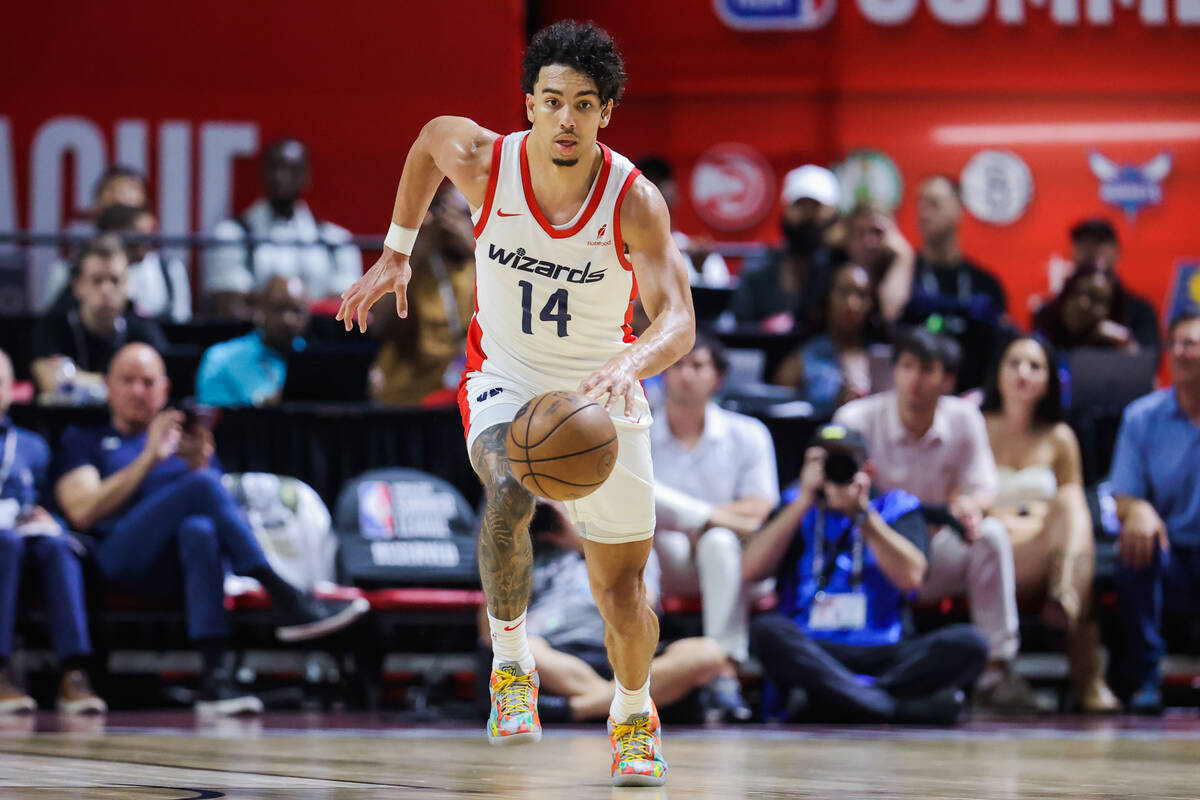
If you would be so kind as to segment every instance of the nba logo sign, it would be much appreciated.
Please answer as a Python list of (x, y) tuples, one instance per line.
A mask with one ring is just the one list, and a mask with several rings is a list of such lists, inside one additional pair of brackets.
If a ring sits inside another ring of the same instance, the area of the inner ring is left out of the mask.
[(360, 535), (367, 539), (374, 540), (394, 539), (396, 532), (396, 520), (390, 484), (384, 481), (365, 481), (357, 486), (359, 526)]
[(1147, 206), (1161, 204), (1163, 197), (1161, 182), (1171, 173), (1172, 159), (1170, 152), (1162, 152), (1144, 164), (1118, 164), (1097, 151), (1091, 151), (1087, 159), (1092, 172), (1100, 181), (1100, 197), (1103, 202), (1123, 209), (1131, 222), (1140, 210)]
[(825, 26), (834, 16), (837, 6), (836, 0), (713, 0), (718, 15), (727, 26), (737, 29), (748, 30), (780, 29), (797, 30), (816, 30)]

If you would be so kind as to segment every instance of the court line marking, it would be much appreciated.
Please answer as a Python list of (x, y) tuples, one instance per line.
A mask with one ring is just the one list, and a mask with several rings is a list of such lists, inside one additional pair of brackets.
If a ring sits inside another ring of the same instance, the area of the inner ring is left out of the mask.
[[(424, 790), (459, 791), (469, 794), (481, 793), (471, 789), (461, 790), (443, 787), (425, 785), (397, 784), (318, 778), (259, 771), (188, 766), (155, 762), (132, 761), (116, 758), (109, 758), (93, 755), (56, 754), (33, 751), (0, 749), (0, 755), (8, 754), (57, 760), (74, 760), (169, 769), (287, 779), (309, 782), (315, 784), (324, 784), (307, 788), (390, 788)], [(102, 788), (106, 786), (116, 786), (120, 784), (87, 784), (80, 788)], [(262, 788), (305, 788), (305, 787), (264, 787)], [(306, 762), (313, 763), (313, 759), (307, 758)]]

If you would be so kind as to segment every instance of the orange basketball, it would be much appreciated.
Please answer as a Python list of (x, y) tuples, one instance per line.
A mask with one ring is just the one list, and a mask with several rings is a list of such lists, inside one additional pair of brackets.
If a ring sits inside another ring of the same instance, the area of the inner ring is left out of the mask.
[(608, 413), (602, 405), (580, 394), (562, 391), (552, 391), (534, 397), (518, 411), (509, 429), (507, 451), (513, 473), (528, 491), (553, 500), (575, 500), (588, 495), (604, 483), (614, 468), (618, 453), (618, 441), (615, 427)]

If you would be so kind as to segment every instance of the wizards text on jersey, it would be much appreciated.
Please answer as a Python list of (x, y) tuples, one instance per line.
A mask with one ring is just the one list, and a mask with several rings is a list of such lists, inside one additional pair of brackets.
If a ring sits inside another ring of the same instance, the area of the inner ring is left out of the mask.
[(508, 251), (504, 248), (489, 243), (489, 258), (499, 264), (516, 270), (538, 274), (557, 280), (565, 278), (568, 283), (583, 284), (595, 283), (603, 280), (607, 270), (591, 271), (590, 261), (582, 268), (575, 268), (540, 259), (526, 254), (525, 248), (519, 248), (514, 251)]

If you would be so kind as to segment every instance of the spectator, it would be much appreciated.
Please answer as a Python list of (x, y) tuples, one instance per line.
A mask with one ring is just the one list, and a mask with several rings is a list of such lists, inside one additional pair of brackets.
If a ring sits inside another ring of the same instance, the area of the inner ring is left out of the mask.
[(295, 589), (270, 568), (234, 498), (222, 487), (210, 431), (178, 410), (165, 410), (168, 385), (161, 357), (145, 344), (130, 344), (118, 351), (107, 377), (112, 424), (98, 429), (71, 427), (63, 433), (55, 496), (73, 526), (98, 538), (94, 561), (103, 579), (147, 599), (183, 596), (189, 636), (203, 653), (204, 670), (196, 707), (200, 713), (233, 714), (262, 711), (261, 701), (237, 689), (223, 664), (229, 627), (224, 607), (224, 559), (228, 559), (235, 574), (256, 578), (271, 597), (278, 619), (277, 635), (286, 642), (317, 637), (345, 627), (366, 610), (366, 601), (323, 601)]
[(59, 686), (57, 705), (61, 711), (72, 714), (106, 712), (106, 705), (93, 689), (86, 669), (92, 653), (88, 629), (82, 570), (74, 548), (77, 544), (43, 505), (51, 451), (42, 437), (13, 425), (7, 414), (12, 401), (13, 373), (10, 357), (0, 350), (0, 715), (35, 711), (35, 701), (13, 684), (7, 670), (13, 651), (18, 596), (23, 574), (39, 587), (52, 644), (64, 673)]
[[(79, 236), (91, 236), (97, 233), (97, 221), (104, 211), (115, 205), (125, 205), (137, 208), (146, 208), (148, 199), (145, 177), (142, 173), (129, 167), (114, 165), (103, 172), (93, 188), (91, 208), (86, 219), (73, 221), (68, 227), (67, 232)], [(56, 307), (63, 311), (74, 302), (69, 292), (65, 292), (69, 283), (70, 264), (67, 260), (57, 259), (32, 274), (31, 289), (33, 296), (33, 306), (37, 312), (43, 314)]]
[(1118, 688), (1128, 697), (1133, 712), (1157, 712), (1162, 710), (1159, 665), (1166, 649), (1160, 630), (1163, 607), (1195, 614), (1200, 611), (1200, 461), (1200, 316), (1186, 312), (1171, 322), (1167, 340), (1174, 385), (1137, 400), (1126, 409), (1118, 436), (1111, 477), (1121, 528), (1117, 582), (1124, 643)]
[[(80, 250), (70, 268), (71, 289), (78, 306), (63, 313), (40, 318), (34, 330), (32, 372), (39, 391), (45, 397), (54, 397), (69, 387), (79, 388), (88, 399), (103, 400), (104, 374), (114, 353), (127, 343), (139, 342), (148, 344), (161, 353), (168, 344), (157, 323), (139, 316), (128, 309), (128, 259), (120, 239), (112, 234), (104, 234), (90, 241)], [(60, 396), (60, 400), (73, 401), (71, 397)]]
[(1119, 279), (1118, 268), (1120, 248), (1116, 231), (1108, 220), (1101, 218), (1090, 218), (1076, 223), (1070, 230), (1073, 264), (1095, 263), (1111, 270), (1116, 278), (1118, 292), (1124, 296), (1124, 315), (1119, 321), (1129, 329), (1134, 339), (1144, 348), (1160, 349), (1161, 343), (1158, 316), (1153, 305), (1143, 298), (1127, 290)]
[(945, 338), (919, 328), (899, 337), (894, 351), (893, 390), (847, 403), (835, 415), (835, 421), (862, 432), (874, 457), (874, 479), (882, 490), (902, 489), (918, 497), (929, 514), (945, 513), (946, 521), (930, 538), (929, 572), (918, 599), (927, 602), (966, 593), (974, 623), (989, 637), (991, 661), (976, 691), (976, 703), (1000, 711), (1027, 711), (1036, 709), (1031, 687), (1012, 670), (1019, 644), (1012, 548), (1006, 530), (997, 519), (985, 516), (996, 491), (996, 471), (982, 414), (974, 404), (944, 393), (953, 382), (958, 350)]
[(1052, 626), (1066, 630), (1071, 705), (1086, 712), (1112, 712), (1120, 707), (1102, 677), (1099, 625), (1092, 613), (1092, 590), (1095, 562), (1092, 522), (1084, 491), (1079, 443), (1071, 428), (1064, 422), (1061, 384), (1053, 352), (1036, 337), (1022, 336), (1009, 343), (989, 380), (982, 407), (998, 472), (997, 492), (991, 513), (1004, 524), (1012, 543), (1018, 597), (1045, 600), (1043, 616)]
[(256, 329), (241, 337), (214, 345), (205, 352), (198, 369), (196, 381), (196, 399), (201, 405), (224, 407), (278, 405), (282, 397), (289, 355), (305, 349), (304, 335), (310, 319), (302, 282), (297, 278), (274, 277), (260, 290), (256, 306)]
[(911, 302), (938, 296), (954, 299), (962, 307), (978, 307), (974, 298), (984, 297), (989, 311), (996, 317), (1006, 314), (1008, 309), (1006, 291), (996, 277), (963, 254), (959, 240), (962, 215), (961, 192), (956, 181), (947, 175), (934, 175), (923, 181), (918, 190), (917, 213), (922, 242), (917, 258)]
[[(298, 277), (303, 281), (309, 298), (320, 299), (338, 295), (363, 274), (361, 253), (349, 243), (350, 232), (329, 222), (318, 222), (301, 196), (308, 189), (310, 178), (309, 154), (305, 145), (294, 139), (280, 139), (269, 145), (264, 156), (262, 180), (265, 196), (236, 218), (219, 223), (213, 230), (214, 237), (232, 242), (229, 246), (214, 247), (207, 252), (203, 282), (206, 299), (215, 314), (246, 319), (252, 317), (251, 296), (273, 277)], [(247, 235), (272, 240), (252, 247), (242, 244)]]
[(692, 351), (665, 371), (665, 412), (659, 415), (651, 430), (652, 457), (655, 464), (656, 527), (654, 543), (662, 567), (664, 588), (670, 595), (701, 595), (704, 635), (719, 643), (728, 660), (711, 688), (713, 704), (731, 716), (746, 719), (751, 713), (740, 694), (735, 668), (748, 659), (748, 617), (755, 589), (743, 585), (741, 563), (743, 540), (759, 527), (779, 501), (779, 489), (774, 445), (766, 426), (758, 420), (720, 408), (712, 399), (729, 364), (719, 343), (700, 332)]
[[(122, 237), (129, 263), (129, 297), (135, 312), (140, 316), (182, 323), (190, 320), (192, 314), (190, 280), (186, 266), (176, 257), (164, 262), (164, 256), (142, 241), (135, 243), (128, 240), (134, 237), (148, 237), (157, 231), (157, 219), (145, 208), (118, 204), (107, 208), (98, 217), (96, 227), (101, 234), (112, 233)], [(51, 279), (57, 299), (53, 306), (54, 311), (64, 313), (77, 306), (77, 302), (69, 289), (69, 265), (57, 261)]]
[(747, 259), (732, 301), (732, 311), (737, 321), (761, 323), (769, 332), (786, 332), (795, 328), (806, 329), (813, 311), (814, 299), (824, 296), (829, 282), (829, 273), (834, 257), (825, 240), (829, 230), (836, 220), (840, 191), (836, 176), (825, 168), (810, 164), (794, 169), (785, 176), (782, 194), (783, 208), (781, 223), (784, 241), (781, 247), (772, 249), (756, 259)]
[(1034, 316), (1034, 328), (1062, 352), (1082, 347), (1089, 347), (1135, 351), (1139, 349), (1138, 341), (1127, 327), (1118, 320), (1125, 319), (1125, 297), (1119, 281), (1111, 270), (1094, 262), (1079, 263), (1065, 282), (1059, 294)]
[[(543, 694), (539, 706), (543, 720), (580, 721), (606, 718), (615, 688), (604, 642), (604, 625), (591, 591), (579, 534), (556, 503), (539, 502), (529, 528), (534, 550), (532, 592), (527, 615), (531, 649), (537, 662)], [(709, 638), (693, 637), (670, 643), (654, 659), (651, 668), (655, 678), (651, 697), (659, 707), (669, 706), (711, 681), (722, 669), (726, 658), (718, 645)], [(657, 606), (659, 592), (656, 561), (652, 553), (644, 574), (649, 602)]]
[(877, 286), (879, 312), (887, 322), (897, 322), (910, 297), (915, 266), (915, 253), (911, 245), (899, 230), (891, 216), (869, 206), (857, 205), (844, 220), (846, 233), (845, 248), (849, 261), (867, 269), (873, 285)]
[(774, 384), (793, 387), (812, 405), (817, 416), (828, 418), (836, 408), (850, 400), (869, 395), (872, 390), (868, 348), (887, 339), (882, 319), (878, 316), (872, 282), (867, 269), (852, 261), (844, 263), (834, 270), (829, 293), (818, 308), (814, 326), (821, 333), (805, 343), (781, 363), (773, 378)]
[[(679, 231), (673, 231), (673, 236), (689, 268), (690, 284), (723, 289), (731, 284), (731, 275), (723, 255), (712, 251), (712, 240), (705, 236), (690, 237)], [(678, 189), (670, 164), (665, 158), (655, 155), (647, 155), (638, 160), (637, 166), (644, 176), (659, 189), (669, 210), (673, 213), (678, 199)]]
[(807, 692), (811, 714), (821, 720), (843, 722), (905, 722), (955, 724), (964, 706), (961, 688), (973, 684), (987, 661), (988, 641), (973, 625), (953, 625), (923, 636), (903, 637), (903, 604), (921, 585), (927, 570), (927, 529), (917, 498), (899, 489), (873, 495), (866, 442), (860, 433), (835, 424), (819, 430), (806, 455), (799, 488), (785, 491), (786, 506), (748, 544), (743, 563), (745, 579), (753, 581), (775, 573), (780, 601), (778, 613), (761, 616), (754, 621), (754, 646), (768, 676), (781, 688), (800, 688)]
[(909, 323), (923, 323), (933, 314), (941, 315), (944, 332), (954, 337), (968, 356), (958, 377), (958, 390), (962, 392), (982, 385), (989, 369), (988, 361), (998, 349), (999, 335), (1008, 309), (1005, 290), (996, 277), (963, 254), (959, 239), (962, 216), (961, 194), (957, 182), (946, 175), (935, 175), (923, 181), (918, 190), (917, 211), (922, 243), (917, 257), (910, 298), (900, 318)]
[[(408, 315), (403, 321), (396, 315), (394, 299), (386, 296), (371, 310), (372, 329), (382, 342), (369, 376), (370, 394), (376, 401), (389, 405), (418, 405), (433, 393), (449, 388), (457, 389), (465, 361), (466, 335), (474, 309), (475, 242), (468, 202), (451, 184), (447, 183), (436, 195), (420, 231), (411, 257), (412, 277), (407, 289)], [(453, 394), (447, 394), (447, 399), (453, 403)]]

